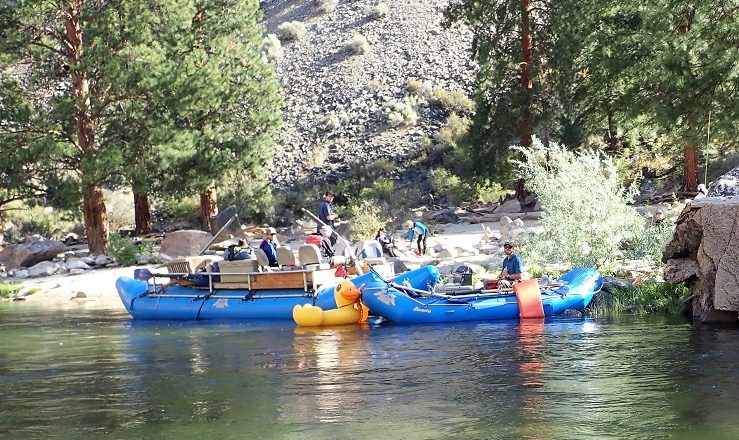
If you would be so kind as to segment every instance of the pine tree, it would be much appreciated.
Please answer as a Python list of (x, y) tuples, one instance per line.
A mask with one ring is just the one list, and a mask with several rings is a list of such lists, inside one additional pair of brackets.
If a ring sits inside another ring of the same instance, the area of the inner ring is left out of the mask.
[[(2, 150), (19, 149), (44, 152), (52, 161), (69, 166), (70, 176), (78, 180), (83, 198), (83, 212), (90, 251), (104, 254), (108, 245), (108, 226), (102, 188), (110, 183), (135, 182), (137, 192), (170, 189), (203, 191), (224, 166), (243, 167), (256, 172), (268, 159), (272, 136), (278, 121), (279, 100), (272, 72), (259, 56), (262, 28), (256, 24), (261, 14), (257, 0), (161, 0), (109, 1), (87, 0), (24, 0), (0, 3), (2, 70), (2, 82), (15, 85), (1, 88), (0, 121), (14, 129), (3, 134)], [(31, 117), (17, 117), (7, 103), (16, 98), (35, 109)], [(140, 166), (150, 171), (158, 161), (161, 166), (156, 173), (130, 171)]]

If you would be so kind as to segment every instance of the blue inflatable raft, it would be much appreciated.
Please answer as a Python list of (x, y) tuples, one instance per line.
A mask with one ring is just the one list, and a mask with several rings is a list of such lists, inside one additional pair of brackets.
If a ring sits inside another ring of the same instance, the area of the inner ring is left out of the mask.
[[(407, 273), (390, 280), (382, 280), (376, 276), (364, 276), (362, 280), (355, 280), (355, 283), (362, 293), (362, 302), (367, 305), (372, 313), (398, 323), (435, 323), (488, 320), (517, 319), (521, 317), (519, 305), (522, 299), (509, 289), (502, 289), (495, 291), (472, 291), (467, 294), (452, 295), (433, 291), (440, 277), (438, 270), (432, 265)], [(602, 287), (602, 278), (598, 271), (588, 268), (577, 268), (567, 273), (557, 280), (557, 284), (535, 290), (534, 299), (541, 311), (541, 316), (556, 316), (569, 309), (581, 311), (585, 309), (593, 297)]]
[[(144, 269), (138, 269), (135, 278), (121, 277), (116, 281), (116, 288), (125, 307), (134, 319), (157, 320), (208, 320), (293, 319), (293, 308), (297, 305), (304, 306), (309, 304), (326, 310), (337, 309), (335, 290), (341, 280), (334, 277), (333, 271), (286, 271), (229, 275), (210, 273), (195, 275), (200, 276), (206, 275), (205, 283), (192, 283), (194, 276), (185, 274), (168, 280), (173, 274), (154, 275)], [(239, 282), (221, 282), (220, 276), (227, 277), (241, 276)], [(156, 276), (167, 279), (166, 283), (156, 284)], [(214, 278), (214, 282), (208, 282), (207, 276)]]

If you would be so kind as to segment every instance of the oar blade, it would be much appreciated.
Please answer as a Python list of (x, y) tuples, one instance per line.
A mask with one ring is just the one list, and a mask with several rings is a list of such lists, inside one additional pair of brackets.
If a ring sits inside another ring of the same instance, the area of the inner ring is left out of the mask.
[(142, 281), (147, 281), (153, 277), (154, 276), (150, 270), (146, 268), (140, 268), (134, 270), (134, 279)]

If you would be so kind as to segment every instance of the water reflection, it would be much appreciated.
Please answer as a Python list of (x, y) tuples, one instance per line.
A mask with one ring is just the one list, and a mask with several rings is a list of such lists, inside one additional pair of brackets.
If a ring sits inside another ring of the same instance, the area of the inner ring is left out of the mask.
[(381, 325), (303, 330), (285, 322), (223, 323), (131, 322), (125, 315), (52, 313), (29, 309), (10, 309), (0, 304), (0, 437), (4, 439), (96, 439), (102, 436), (119, 439), (172, 438), (183, 440), (206, 438), (366, 438), (373, 436), (412, 438), (581, 439), (604, 438), (739, 438), (735, 420), (737, 410), (739, 343), (736, 330), (696, 330), (683, 323), (641, 318), (597, 321), (584, 319), (418, 326)]

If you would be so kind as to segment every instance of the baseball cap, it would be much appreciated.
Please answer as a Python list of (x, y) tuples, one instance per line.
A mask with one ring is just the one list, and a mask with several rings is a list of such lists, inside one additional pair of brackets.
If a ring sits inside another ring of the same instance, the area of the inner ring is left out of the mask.
[(277, 234), (276, 229), (273, 227), (268, 227), (266, 231), (267, 234)]
[(513, 244), (509, 243), (511, 242), (508, 242), (504, 243), (503, 247), (506, 248), (514, 248)]
[(329, 190), (324, 193), (324, 196), (335, 196), (334, 192), (330, 190)]

